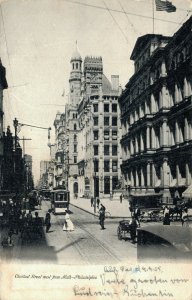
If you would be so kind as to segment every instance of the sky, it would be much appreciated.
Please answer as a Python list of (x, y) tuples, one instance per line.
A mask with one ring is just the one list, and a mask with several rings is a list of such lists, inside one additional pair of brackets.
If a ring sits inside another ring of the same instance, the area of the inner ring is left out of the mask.
[[(13, 119), (16, 117), (20, 123), (44, 127), (51, 127), (51, 142), (54, 143), (54, 121), (57, 111), (63, 112), (68, 99), (70, 67), (70, 60), (77, 43), (79, 51), (83, 59), (86, 55), (102, 56), (104, 73), (110, 79), (111, 75), (119, 75), (120, 83), (123, 88), (133, 74), (134, 70), (130, 56), (136, 41), (139, 36), (149, 33), (153, 33), (153, 0), (0, 0), (1, 5), (0, 24), (0, 56), (7, 73), (7, 78), (9, 89), (4, 91), (4, 128), (10, 125), (13, 132)], [(22, 126), (18, 136), (32, 139), (25, 142), (25, 153), (33, 156), (33, 171), (35, 182), (39, 179), (41, 160), (49, 160), (50, 154), (48, 146), (48, 130)], [(172, 0), (172, 4), (176, 6), (176, 12), (172, 13), (154, 11), (154, 33), (172, 36), (191, 15), (192, 0)]]

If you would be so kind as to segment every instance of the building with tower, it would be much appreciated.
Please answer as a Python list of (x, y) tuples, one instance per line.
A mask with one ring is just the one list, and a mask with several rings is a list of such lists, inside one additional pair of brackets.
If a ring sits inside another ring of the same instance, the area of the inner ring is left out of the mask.
[[(65, 184), (74, 195), (90, 197), (92, 195), (102, 197), (109, 197), (113, 192), (119, 181), (121, 174), (120, 168), (121, 160), (121, 150), (119, 146), (120, 140), (120, 126), (118, 100), (121, 90), (119, 87), (119, 75), (113, 75), (110, 82), (103, 72), (103, 66), (102, 57), (95, 57), (87, 56), (83, 61), (77, 49), (71, 57), (71, 69), (69, 81), (70, 90), (68, 103), (65, 107), (65, 132), (62, 146), (63, 156), (63, 173)], [(58, 132), (55, 139), (58, 140)]]

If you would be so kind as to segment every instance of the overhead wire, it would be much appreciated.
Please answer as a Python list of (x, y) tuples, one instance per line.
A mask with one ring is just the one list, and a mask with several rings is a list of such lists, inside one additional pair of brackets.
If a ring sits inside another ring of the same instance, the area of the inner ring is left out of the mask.
[[(61, 0), (64, 2), (68, 2), (68, 3), (80, 5), (94, 8), (105, 10), (107, 10), (111, 12), (125, 13), (128, 15), (129, 15), (145, 18), (149, 19), (153, 19), (153, 17), (151, 16), (147, 16), (140, 14), (133, 13), (125, 11), (126, 12), (124, 12), (121, 10), (109, 8), (108, 9), (105, 7), (91, 4), (85, 3), (80, 2), (76, 0)], [(181, 24), (181, 23), (173, 21), (163, 19), (159, 18), (156, 18), (154, 19), (162, 22), (177, 24)]]
[(125, 15), (128, 22), (131, 26), (135, 33), (141, 35), (141, 33), (135, 29), (135, 28), (133, 24), (130, 20), (127, 13), (126, 12), (121, 2), (119, 1), (121, 0), (117, 0), (117, 1), (119, 4), (122, 10)]
[(117, 26), (126, 40), (127, 43), (129, 43), (128, 39), (126, 35), (122, 29), (119, 24), (114, 17), (111, 12), (108, 8), (104, 0), (103, 1), (104, 5), (106, 6), (107, 10), (111, 16)]

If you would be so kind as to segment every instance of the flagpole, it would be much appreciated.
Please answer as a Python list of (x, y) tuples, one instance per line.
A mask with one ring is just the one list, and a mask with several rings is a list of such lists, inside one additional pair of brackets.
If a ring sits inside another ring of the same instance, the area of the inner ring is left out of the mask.
[(152, 0), (152, 7), (153, 15), (152, 20), (153, 18), (153, 35), (154, 33), (154, 0)]

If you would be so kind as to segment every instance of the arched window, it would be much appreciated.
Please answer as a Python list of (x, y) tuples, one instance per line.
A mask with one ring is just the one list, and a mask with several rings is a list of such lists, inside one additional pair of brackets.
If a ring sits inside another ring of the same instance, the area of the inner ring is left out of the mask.
[(74, 130), (78, 129), (77, 128), (77, 125), (75, 123), (74, 125)]
[(78, 69), (78, 63), (76, 63), (76, 69)]
[(77, 135), (75, 133), (74, 137), (74, 141), (77, 141)]

